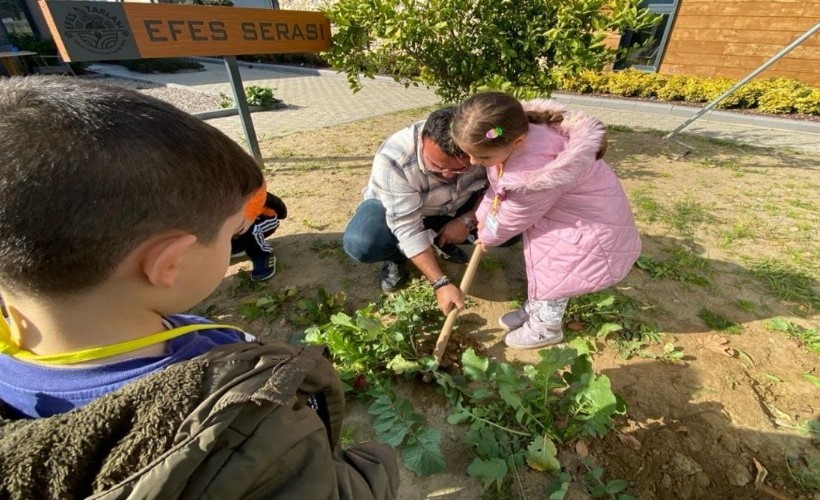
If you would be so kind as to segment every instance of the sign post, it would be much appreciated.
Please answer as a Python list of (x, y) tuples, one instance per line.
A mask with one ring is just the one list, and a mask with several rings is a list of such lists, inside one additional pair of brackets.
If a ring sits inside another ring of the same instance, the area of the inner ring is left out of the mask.
[(116, 60), (189, 56), (224, 56), (236, 104), (242, 121), (249, 147), (255, 159), (262, 165), (262, 158), (248, 108), (235, 56), (253, 54), (321, 52), (330, 47), (331, 36), (329, 19), (319, 12), (273, 10), (209, 6), (54, 0), (39, 0), (50, 30), (62, 58), (68, 62)]

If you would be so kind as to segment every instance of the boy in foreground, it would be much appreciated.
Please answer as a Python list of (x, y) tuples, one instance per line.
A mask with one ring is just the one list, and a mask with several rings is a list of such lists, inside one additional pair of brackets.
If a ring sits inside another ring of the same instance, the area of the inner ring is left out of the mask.
[(66, 79), (14, 78), (0, 81), (0, 293), (7, 315), (0, 323), (0, 497), (19, 498), (253, 498), (393, 498), (399, 485), (395, 453), (386, 445), (364, 444), (343, 451), (338, 447), (344, 400), (338, 376), (320, 351), (278, 344), (262, 345), (235, 328), (181, 313), (207, 297), (223, 278), (229, 262), (232, 236), (243, 233), (250, 223), (242, 210), (264, 179), (254, 160), (216, 129), (167, 104), (132, 91)]

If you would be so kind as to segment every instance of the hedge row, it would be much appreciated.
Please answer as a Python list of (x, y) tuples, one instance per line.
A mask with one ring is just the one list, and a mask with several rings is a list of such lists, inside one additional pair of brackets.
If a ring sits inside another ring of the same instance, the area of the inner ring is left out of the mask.
[[(586, 71), (577, 76), (563, 79), (559, 82), (559, 87), (563, 90), (580, 93), (606, 93), (620, 96), (654, 98), (663, 101), (681, 101), (697, 103), (710, 102), (730, 88), (737, 81), (725, 78), (714, 78), (680, 75), (664, 75), (633, 70), (625, 70), (617, 72), (600, 72)], [(718, 104), (717, 108), (728, 109), (736, 108), (749, 109), (754, 108), (761, 112), (782, 114), (799, 113), (816, 115), (820, 114), (820, 88), (811, 87), (794, 80), (783, 78), (770, 78), (750, 81)]]

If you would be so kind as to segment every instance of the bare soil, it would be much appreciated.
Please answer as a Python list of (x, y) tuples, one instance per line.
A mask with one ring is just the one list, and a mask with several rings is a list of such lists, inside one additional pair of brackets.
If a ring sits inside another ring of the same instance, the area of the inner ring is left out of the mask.
[[(676, 247), (695, 255), (708, 284), (693, 284), (677, 273), (658, 278), (637, 267), (616, 290), (642, 304), (641, 317), (658, 325), (665, 337), (686, 355), (677, 363), (635, 358), (624, 360), (612, 345), (600, 342), (593, 366), (610, 377), (614, 389), (627, 400), (628, 414), (605, 439), (587, 443), (591, 457), (605, 468), (607, 478), (629, 480), (629, 493), (639, 498), (769, 498), (755, 487), (756, 461), (769, 472), (765, 484), (786, 498), (820, 498), (818, 483), (820, 449), (798, 427), (819, 417), (820, 390), (802, 375), (820, 376), (819, 356), (795, 339), (766, 327), (768, 320), (778, 316), (805, 327), (817, 328), (818, 274), (820, 267), (817, 195), (820, 190), (820, 157), (687, 138), (696, 149), (688, 154), (664, 142), (660, 133), (612, 130), (606, 159), (616, 169), (632, 202), (643, 238), (644, 255), (666, 262)], [(346, 291), (350, 310), (380, 299), (377, 265), (361, 265), (346, 257), (340, 247), (341, 233), (361, 198), (375, 150), (388, 134), (426, 115), (425, 109), (270, 140), (262, 144), (270, 187), (289, 204), (289, 216), (272, 239), (280, 270), (271, 281), (259, 286), (247, 281), (248, 261), (236, 261), (218, 291), (199, 310), (246, 328), (266, 340), (287, 340), (302, 327), (288, 321), (288, 314), (252, 320), (242, 314), (242, 305), (292, 286), (307, 294), (321, 286), (329, 292)], [(526, 296), (526, 283), (520, 245), (488, 254), (470, 291), (476, 303), (463, 314), (448, 351), (454, 355), (466, 343), (497, 359), (527, 363), (537, 360), (537, 352), (506, 349), (496, 321), (508, 308), (508, 302)], [(472, 451), (458, 440), (464, 429), (447, 425), (445, 401), (432, 387), (420, 384), (404, 388), (431, 425), (442, 429), (448, 466), (445, 474), (419, 478), (404, 469), (401, 498), (478, 498), (481, 486), (466, 474)], [(775, 263), (807, 278), (810, 290), (781, 300), (754, 271), (763, 262)], [(545, 476), (530, 471), (509, 497), (544, 498)], [(699, 316), (704, 308), (740, 325), (739, 334), (711, 330)], [(367, 413), (352, 402), (350, 421), (359, 437), (372, 436)], [(579, 466), (574, 447), (560, 453), (565, 470), (576, 473)], [(460, 277), (464, 267), (446, 264), (448, 275)], [(585, 494), (573, 488), (568, 498), (585, 498)]]

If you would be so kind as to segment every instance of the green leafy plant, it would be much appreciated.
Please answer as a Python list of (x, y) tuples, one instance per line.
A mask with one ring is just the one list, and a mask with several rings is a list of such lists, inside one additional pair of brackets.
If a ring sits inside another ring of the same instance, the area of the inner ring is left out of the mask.
[(637, 267), (647, 272), (651, 277), (659, 279), (673, 279), (680, 282), (689, 283), (704, 287), (710, 284), (708, 276), (711, 272), (711, 267), (707, 260), (694, 254), (683, 246), (677, 245), (663, 251), (669, 255), (665, 260), (661, 261), (650, 255), (644, 254), (639, 257), (636, 263)]
[(661, 338), (656, 326), (641, 319), (637, 313), (642, 310), (647, 310), (648, 306), (642, 305), (633, 300), (610, 289), (575, 297), (570, 300), (565, 317), (568, 329), (578, 335), (590, 335), (599, 340), (605, 340), (612, 337), (618, 340), (640, 340), (650, 342), (658, 342)]
[(707, 326), (712, 329), (718, 331), (728, 334), (740, 334), (743, 329), (742, 325), (729, 320), (722, 315), (703, 307), (698, 313), (698, 317), (702, 319)]
[[(274, 88), (252, 85), (244, 88), (248, 106), (267, 108), (273, 107), (282, 102), (281, 100), (274, 97)], [(222, 92), (218, 93), (219, 101), (219, 107), (222, 109), (233, 108), (235, 105), (233, 98)]]
[(266, 108), (271, 107), (281, 102), (281, 100), (275, 98), (273, 92), (275, 89), (268, 87), (254, 85), (244, 87), (248, 105), (251, 106)]
[(783, 318), (777, 317), (767, 322), (766, 327), (770, 330), (786, 333), (790, 337), (800, 342), (807, 351), (816, 353), (820, 353), (820, 330), (813, 328), (806, 328), (789, 321)]
[(445, 467), (445, 460), (440, 448), (441, 434), (439, 430), (427, 427), (424, 417), (415, 412), (412, 404), (409, 400), (398, 397), (386, 387), (380, 384), (375, 386), (368, 394), (374, 399), (367, 412), (375, 417), (373, 428), (378, 432), (378, 440), (400, 450), (404, 465), (417, 474), (422, 476), (442, 472)]
[(585, 69), (598, 69), (614, 59), (618, 51), (607, 46), (604, 41), (609, 31), (640, 30), (658, 23), (660, 17), (641, 7), (639, 0), (570, 0), (554, 2), (548, 0), (455, 2), (442, 0), (419, 2), (412, 0), (340, 0), (324, 10), (336, 30), (331, 49), (324, 55), (334, 68), (346, 74), (351, 87), (357, 90), (361, 88), (360, 74), (370, 78), (380, 72), (406, 84), (430, 85), (444, 101), (454, 101), (483, 87), (513, 92), (520, 96), (548, 94), (563, 75), (574, 75)]
[(538, 471), (547, 472), (560, 470), (556, 446), (578, 437), (600, 437), (609, 430), (614, 416), (625, 412), (624, 402), (612, 391), (608, 377), (594, 374), (585, 341), (575, 341), (571, 347), (539, 351), (540, 360), (536, 365), (525, 366), (522, 373), (509, 364), (491, 361), (478, 355), (470, 348), (461, 357), (463, 375), (453, 376), (435, 371), (435, 376), (453, 406), (453, 412), (448, 418), (448, 423), (470, 425), (465, 440), (472, 446), (475, 456), (468, 469), (468, 474), (482, 480), (486, 488), (503, 491), (511, 473), (526, 465)]

